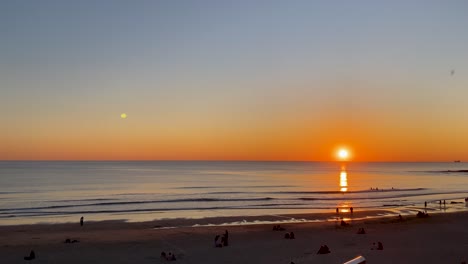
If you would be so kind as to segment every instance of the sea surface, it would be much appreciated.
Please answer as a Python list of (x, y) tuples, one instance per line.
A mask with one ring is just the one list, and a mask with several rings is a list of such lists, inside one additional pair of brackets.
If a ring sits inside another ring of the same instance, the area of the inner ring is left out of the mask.
[[(226, 216), (251, 216), (333, 212), (338, 208), (345, 213), (351, 206), (356, 210), (386, 209), (396, 213), (411, 214), (424, 208), (424, 202), (428, 203), (426, 210), (438, 212), (468, 210), (464, 201), (468, 194), (468, 173), (463, 171), (468, 169), (468, 163), (362, 163), (314, 162), (245, 162), (191, 161), (81, 162), (48, 162), (0, 161), (0, 225), (42, 223), (76, 222), (82, 215), (92, 221), (106, 220), (147, 221), (157, 219), (186, 218), (200, 218)], [(445, 206), (439, 204), (439, 200), (446, 200)]]

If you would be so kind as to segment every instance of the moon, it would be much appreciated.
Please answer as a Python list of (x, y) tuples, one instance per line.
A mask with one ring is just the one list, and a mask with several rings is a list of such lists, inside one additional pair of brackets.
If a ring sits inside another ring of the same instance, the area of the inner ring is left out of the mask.
[(125, 113), (123, 113), (119, 116), (123, 119), (126, 119), (127, 118), (127, 114)]

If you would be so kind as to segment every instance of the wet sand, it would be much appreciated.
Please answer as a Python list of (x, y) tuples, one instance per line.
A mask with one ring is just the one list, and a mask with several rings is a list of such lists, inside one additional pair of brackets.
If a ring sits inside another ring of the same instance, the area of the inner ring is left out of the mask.
[[(265, 224), (226, 226), (204, 226), (209, 223), (218, 223), (236, 222), (249, 217), (235, 217), (195, 220), (180, 219), (135, 223), (128, 223), (121, 221), (112, 221), (90, 222), (85, 220), (85, 225), (80, 227), (78, 218), (76, 223), (68, 224), (40, 224), (32, 225), (0, 226), (0, 263), (27, 263), (23, 258), (33, 249), (36, 254), (36, 259), (30, 263), (165, 263), (170, 262), (160, 258), (161, 251), (174, 253), (178, 259), (173, 263), (282, 263), (289, 264), (292, 260), (296, 263), (342, 263), (358, 255), (366, 257), (369, 263), (460, 263), (468, 258), (468, 212), (434, 214), (427, 218), (417, 218), (413, 216), (406, 216), (402, 222), (395, 216), (349, 221), (351, 226), (341, 227), (338, 221), (281, 224), (287, 231), (271, 231), (273, 224)], [(225, 232), (226, 228), (229, 232), (229, 247), (214, 248), (214, 236)], [(326, 255), (317, 255), (318, 248), (326, 243), (332, 252)], [(371, 250), (372, 242), (382, 241), (384, 247), (383, 251)], [(284, 235), (288, 231), (295, 232), (296, 240), (285, 239)], [(313, 219), (312, 215), (294, 215), (296, 219), (306, 218)], [(359, 218), (370, 213), (355, 212), (353, 218)], [(64, 243), (66, 238), (79, 240), (79, 243)], [(366, 230), (366, 235), (356, 234), (361, 226)], [(329, 214), (325, 217), (332, 218), (335, 214)], [(271, 217), (266, 216), (264, 220), (269, 221)], [(349, 214), (341, 214), (346, 219)], [(193, 227), (195, 223), (203, 226)], [(389, 213), (381, 211), (375, 213)]]

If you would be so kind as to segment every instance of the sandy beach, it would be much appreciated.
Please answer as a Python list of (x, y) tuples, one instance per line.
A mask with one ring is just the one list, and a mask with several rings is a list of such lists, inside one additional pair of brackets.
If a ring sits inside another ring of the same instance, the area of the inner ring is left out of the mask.
[[(428, 218), (418, 218), (414, 216), (407, 216), (400, 222), (396, 216), (373, 219), (349, 221), (350, 226), (341, 227), (337, 221), (310, 223), (282, 224), (286, 231), (272, 231), (273, 224), (242, 225), (236, 226), (205, 226), (172, 228), (169, 226), (196, 224), (187, 220), (174, 220), (134, 223), (119, 221), (86, 222), (81, 228), (79, 224), (47, 224), (8, 226), (1, 226), (0, 263), (27, 263), (23, 258), (33, 249), (37, 257), (31, 263), (165, 263), (170, 261), (159, 258), (162, 251), (174, 253), (177, 258), (176, 263), (291, 263), (342, 263), (359, 255), (363, 256), (371, 263), (459, 263), (468, 260), (468, 211), (458, 213), (433, 214)], [(221, 248), (214, 248), (214, 236), (225, 232), (226, 228), (229, 232), (229, 246)], [(239, 219), (206, 219), (198, 224), (235, 221)], [(324, 255), (316, 254), (320, 246), (327, 244), (332, 253)], [(382, 242), (384, 250), (371, 250), (372, 244), (378, 241)], [(285, 239), (284, 234), (291, 231), (295, 233), (295, 239)], [(80, 241), (77, 243), (63, 243), (67, 238)], [(357, 234), (357, 229), (365, 228), (366, 234)], [(355, 212), (356, 217), (361, 212)]]

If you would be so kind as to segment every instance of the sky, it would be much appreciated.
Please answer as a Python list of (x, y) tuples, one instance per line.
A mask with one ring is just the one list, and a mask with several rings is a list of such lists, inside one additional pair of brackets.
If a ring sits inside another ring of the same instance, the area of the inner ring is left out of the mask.
[(439, 161), (468, 160), (468, 26), (468, 1), (365, 1), (225, 1), (221, 0), (201, 1), (105, 1), (22, 1), (0, 1), (0, 160), (299, 160), (322, 161), (335, 160), (334, 153), (339, 146), (349, 147), (354, 161)]

